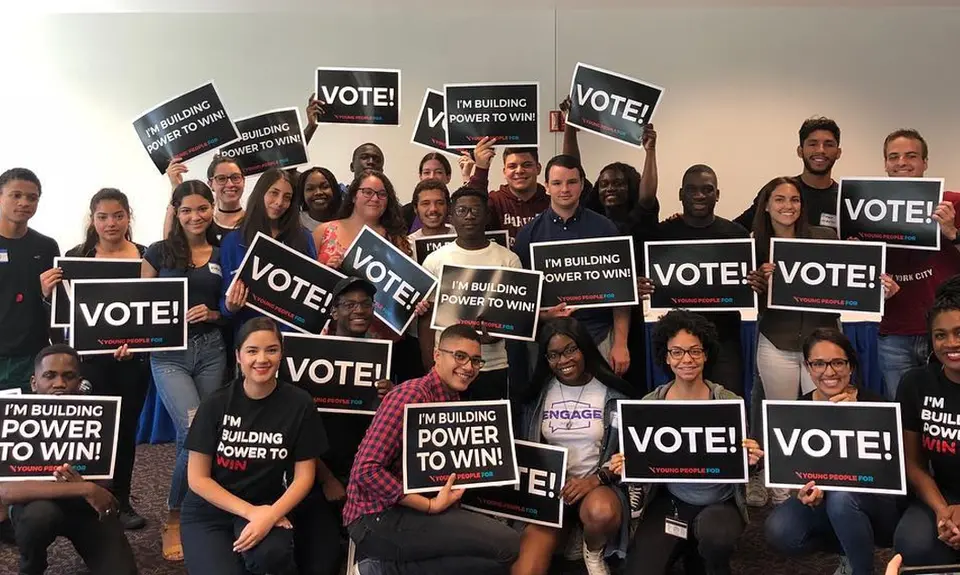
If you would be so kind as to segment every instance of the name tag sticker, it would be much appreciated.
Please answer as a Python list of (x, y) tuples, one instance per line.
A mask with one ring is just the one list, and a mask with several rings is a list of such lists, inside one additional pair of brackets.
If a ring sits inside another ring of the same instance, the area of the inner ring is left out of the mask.
[(687, 523), (671, 517), (665, 517), (665, 533), (678, 538), (686, 540), (688, 537), (688, 528)]
[(219, 276), (222, 277), (222, 271), (220, 265), (215, 263), (209, 263), (208, 266), (209, 271), (214, 274)]
[(9, 260), (9, 255), (7, 250), (5, 249), (0, 249), (0, 263), (7, 263)]

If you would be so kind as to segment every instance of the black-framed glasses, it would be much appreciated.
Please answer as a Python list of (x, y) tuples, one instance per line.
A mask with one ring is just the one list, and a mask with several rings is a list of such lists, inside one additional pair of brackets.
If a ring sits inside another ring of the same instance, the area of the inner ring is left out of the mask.
[(480, 369), (485, 365), (486, 361), (480, 357), (472, 356), (462, 351), (453, 351), (437, 347), (438, 351), (452, 355), (456, 363), (461, 366), (465, 365), (469, 362), (475, 369)]
[(377, 190), (370, 188), (359, 188), (358, 193), (368, 200), (373, 198), (375, 196), (379, 199), (388, 199), (388, 194), (386, 190)]
[(694, 347), (687, 349), (678, 347), (668, 348), (667, 352), (670, 358), (676, 360), (681, 360), (685, 355), (689, 355), (694, 360), (699, 360), (703, 358), (705, 353), (704, 349), (701, 347)]
[(343, 301), (337, 304), (338, 306), (348, 312), (352, 312), (358, 309), (365, 311), (372, 309), (374, 304), (371, 299), (360, 301)]
[(811, 371), (816, 374), (820, 374), (826, 371), (827, 366), (831, 367), (835, 372), (839, 373), (845, 371), (849, 368), (850, 364), (848, 359), (837, 358), (828, 361), (816, 360), (806, 362)]
[(481, 214), (481, 207), (473, 206), (456, 206), (454, 209), (454, 214), (458, 217), (462, 218), (471, 215), (474, 217), (479, 218)]
[(239, 184), (243, 182), (243, 174), (236, 174), (224, 175), (220, 174), (222, 175), (217, 175), (213, 178), (216, 183), (222, 185), (226, 184), (228, 180), (232, 183)]
[(576, 343), (569, 343), (564, 349), (559, 352), (553, 351), (548, 351), (546, 354), (546, 358), (549, 363), (555, 363), (559, 360), (561, 356), (568, 359), (571, 358), (580, 351)]

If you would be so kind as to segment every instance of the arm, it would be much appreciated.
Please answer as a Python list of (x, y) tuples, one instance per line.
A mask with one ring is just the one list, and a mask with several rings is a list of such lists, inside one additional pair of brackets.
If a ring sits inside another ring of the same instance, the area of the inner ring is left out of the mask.
[(610, 363), (617, 375), (621, 375), (629, 369), (630, 363), (630, 355), (628, 350), (627, 343), (630, 325), (630, 307), (617, 307), (613, 309), (613, 327), (612, 342), (610, 354)]
[(925, 459), (922, 453), (920, 432), (904, 430), (903, 435), (907, 479), (919, 498), (931, 508), (938, 518), (947, 510), (948, 505), (933, 477), (929, 473)]
[(565, 121), (567, 117), (571, 106), (571, 100), (568, 95), (558, 106), (563, 116), (564, 122), (564, 127), (561, 153), (572, 156), (581, 160), (581, 156), (578, 139), (579, 129)]
[[(932, 218), (940, 224), (941, 234), (951, 243), (955, 242), (958, 236), (958, 229), (955, 222), (956, 212), (952, 202), (944, 201), (938, 205), (933, 214)], [(960, 250), (960, 244), (953, 244), (954, 249)]]
[(640, 188), (639, 204), (647, 208), (651, 208), (655, 206), (656, 202), (656, 195), (658, 187), (658, 171), (656, 155), (656, 133), (652, 124), (648, 124), (644, 127), (643, 144), (645, 151), (645, 160), (641, 177)]
[(37, 500), (87, 497), (96, 485), (88, 481), (74, 482), (26, 481), (0, 483), (0, 503), (5, 506), (9, 505), (22, 504)]
[(212, 456), (191, 450), (188, 457), (188, 467), (187, 474), (188, 484), (191, 490), (206, 501), (220, 509), (237, 516), (247, 518), (255, 507), (249, 503), (229, 492), (213, 479), (211, 475), (212, 461)]
[(274, 522), (279, 520), (291, 512), (307, 495), (313, 487), (317, 465), (316, 466), (314, 458), (295, 462), (293, 479), (282, 496), (275, 502), (271, 506), (275, 514)]
[(477, 145), (474, 150), (475, 167), (473, 173), (469, 181), (469, 187), (489, 192), (489, 170), (492, 158), (495, 156), (494, 144), (495, 138), (484, 137)]
[(146, 259), (143, 259), (141, 267), (141, 278), (149, 279), (158, 277), (158, 270), (153, 267)]
[[(757, 200), (756, 198), (747, 209), (739, 216), (733, 220), (736, 223), (750, 231), (753, 227), (753, 222), (756, 212), (756, 206)], [(759, 198), (758, 194), (757, 198)]]
[(320, 101), (316, 99), (316, 93), (311, 95), (308, 101), (308, 105), (306, 109), (307, 123), (304, 129), (305, 144), (308, 146), (316, 131), (318, 126), (318, 122), (322, 109)]

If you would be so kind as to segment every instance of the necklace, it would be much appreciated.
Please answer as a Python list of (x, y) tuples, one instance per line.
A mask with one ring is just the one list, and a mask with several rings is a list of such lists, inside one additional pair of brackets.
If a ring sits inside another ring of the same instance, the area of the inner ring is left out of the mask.
[[(578, 395), (574, 403), (577, 404), (579, 403), (585, 388), (589, 384), (585, 384), (580, 386), (580, 390)], [(564, 390), (565, 384), (558, 382), (560, 386), (560, 391), (562, 400), (565, 405), (567, 400), (566, 401)], [(566, 430), (570, 430), (573, 424), (573, 419), (568, 419), (564, 426)]]
[(244, 208), (242, 206), (235, 209), (229, 210), (224, 209), (219, 207), (216, 209), (219, 213), (228, 214), (233, 214), (241, 212)]

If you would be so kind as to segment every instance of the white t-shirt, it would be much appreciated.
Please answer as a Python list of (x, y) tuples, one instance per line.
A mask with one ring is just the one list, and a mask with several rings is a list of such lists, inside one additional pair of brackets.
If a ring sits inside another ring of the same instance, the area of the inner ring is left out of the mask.
[[(490, 266), (514, 268), (521, 269), (522, 265), (518, 256), (513, 252), (490, 240), (488, 247), (478, 250), (466, 250), (462, 248), (454, 241), (443, 246), (427, 256), (423, 264), (424, 268), (439, 279), (441, 265), (478, 266)], [(486, 362), (482, 371), (490, 371), (508, 368), (508, 363), (504, 342), (502, 340), (494, 344), (483, 345), (481, 353)], [(436, 331), (437, 345), (441, 331)]]
[(595, 378), (583, 386), (574, 386), (564, 385), (555, 378), (550, 381), (544, 402), (541, 432), (544, 442), (548, 444), (568, 448), (567, 469), (568, 477), (577, 478), (585, 477), (600, 464), (604, 427), (603, 415), (605, 406), (606, 387)]
[[(415, 240), (419, 238), (426, 237), (423, 233), (423, 228), (419, 228), (415, 232), (408, 234), (408, 238), (410, 246), (412, 253), (416, 254)], [(446, 231), (441, 234), (436, 235), (448, 235), (456, 233), (454, 227), (448, 224), (445, 224)]]

